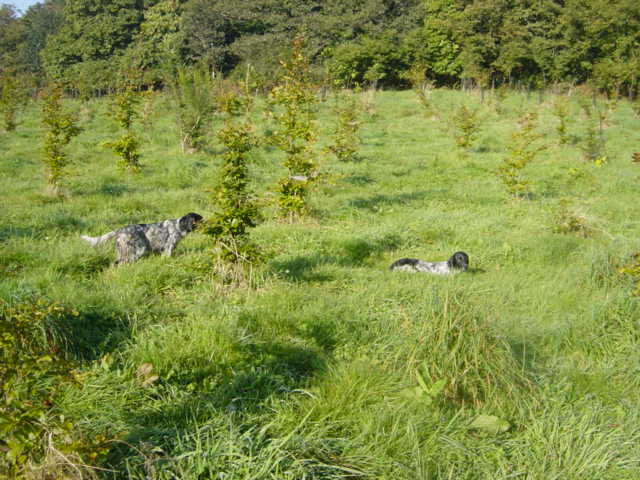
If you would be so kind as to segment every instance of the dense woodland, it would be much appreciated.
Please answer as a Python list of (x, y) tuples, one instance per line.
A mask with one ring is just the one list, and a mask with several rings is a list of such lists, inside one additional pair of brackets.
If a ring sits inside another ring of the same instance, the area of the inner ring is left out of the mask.
[(344, 85), (373, 84), (387, 88), (402, 88), (421, 76), (447, 86), (470, 82), (485, 88), (506, 83), (538, 88), (561, 83), (590, 83), (603, 91), (635, 95), (640, 77), (640, 2), (633, 0), (358, 0), (300, 1), (248, 0), (243, 2), (212, 0), (44, 0), (21, 14), (9, 4), (0, 5), (0, 72), (5, 75), (32, 74), (41, 82), (48, 77), (76, 90), (99, 93), (116, 85), (123, 72), (141, 72), (140, 80), (147, 85), (161, 85), (177, 66), (202, 62), (223, 75), (242, 74), (250, 64), (267, 88), (281, 56), (295, 34), (304, 34), (318, 79)]

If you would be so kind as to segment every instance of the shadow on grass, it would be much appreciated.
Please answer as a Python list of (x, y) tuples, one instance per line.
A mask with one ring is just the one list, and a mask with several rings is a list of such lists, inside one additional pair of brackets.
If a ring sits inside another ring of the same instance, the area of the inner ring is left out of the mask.
[(370, 184), (376, 182), (371, 176), (364, 174), (354, 174), (346, 177), (344, 181), (353, 185), (362, 186)]
[[(106, 467), (121, 472), (126, 471), (126, 465), (147, 463), (148, 457), (141, 454), (141, 448), (147, 445), (164, 445), (176, 438), (183, 437), (192, 431), (194, 424), (204, 424), (222, 416), (234, 418), (240, 425), (245, 414), (254, 415), (265, 410), (271, 396), (297, 394), (307, 385), (309, 377), (325, 368), (326, 360), (324, 355), (318, 350), (284, 341), (271, 341), (249, 344), (243, 354), (250, 361), (242, 366), (236, 365), (222, 375), (216, 365), (194, 370), (166, 381), (160, 380), (154, 388), (159, 396), (174, 395), (178, 389), (181, 393), (177, 402), (163, 402), (161, 409), (151, 405), (132, 413), (125, 421), (132, 426), (123, 442), (113, 449)], [(171, 458), (171, 453), (162, 451), (154, 460), (159, 466)]]
[(273, 272), (286, 279), (299, 282), (320, 282), (333, 280), (333, 276), (324, 272), (315, 272), (316, 268), (323, 265), (333, 265), (343, 267), (350, 267), (363, 266), (371, 259), (378, 257), (386, 252), (395, 250), (403, 244), (403, 238), (397, 234), (388, 234), (376, 239), (366, 239), (362, 238), (350, 239), (331, 246), (330, 250), (336, 253), (330, 254), (322, 254), (316, 253), (308, 255), (300, 255), (290, 259), (279, 261), (272, 261), (270, 267)]
[(42, 230), (38, 228), (7, 225), (0, 225), (0, 242), (6, 241), (11, 238), (37, 238), (42, 236)]
[(386, 195), (378, 194), (368, 197), (362, 197), (354, 199), (349, 202), (349, 205), (358, 209), (362, 209), (371, 211), (375, 211), (382, 205), (395, 205), (406, 204), (415, 201), (421, 200), (425, 198), (428, 192), (424, 191), (417, 191), (419, 192), (403, 193), (396, 195)]

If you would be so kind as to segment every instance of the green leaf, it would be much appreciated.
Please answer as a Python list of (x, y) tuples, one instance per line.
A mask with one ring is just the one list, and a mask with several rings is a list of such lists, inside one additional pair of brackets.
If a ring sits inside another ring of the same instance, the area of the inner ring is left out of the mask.
[(482, 414), (477, 416), (469, 426), (470, 429), (481, 431), (489, 434), (496, 435), (508, 431), (511, 426), (509, 422), (498, 417), (490, 415), (484, 415)]

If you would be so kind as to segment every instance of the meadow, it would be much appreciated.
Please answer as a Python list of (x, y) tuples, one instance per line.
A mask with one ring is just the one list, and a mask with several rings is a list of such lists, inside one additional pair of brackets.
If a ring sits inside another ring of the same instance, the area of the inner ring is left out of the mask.
[[(143, 169), (134, 175), (119, 171), (114, 153), (100, 144), (117, 136), (118, 126), (107, 117), (107, 100), (90, 100), (82, 132), (68, 147), (73, 160), (62, 199), (45, 194), (39, 105), (28, 105), (15, 132), (0, 134), (0, 298), (9, 303), (43, 297), (74, 310), (55, 337), (59, 347), (76, 366), (78, 380), (61, 390), (47, 416), (70, 420), (77, 435), (105, 436), (107, 448), (94, 469), (69, 463), (49, 444), (44, 466), (34, 464), (31, 476), (44, 479), (44, 470), (65, 472), (51, 478), (218, 479), (610, 479), (640, 479), (640, 309), (633, 278), (620, 272), (640, 249), (638, 198), (640, 167), (630, 156), (640, 149), (640, 121), (627, 100), (611, 104), (603, 129), (605, 151), (598, 161), (587, 161), (581, 148), (589, 131), (575, 91), (569, 99), (568, 144), (559, 144), (553, 107), (558, 95), (511, 91), (505, 96), (439, 89), (430, 96), (432, 111), (425, 111), (414, 91), (370, 91), (359, 94), (363, 108), (358, 159), (340, 163), (321, 150), (333, 130), (332, 96), (318, 107), (318, 151), (324, 176), (312, 191), (309, 214), (291, 223), (276, 216), (274, 185), (285, 173), (277, 148), (261, 147), (251, 153), (252, 188), (262, 201), (262, 220), (250, 235), (265, 258), (235, 277), (215, 263), (209, 238), (197, 232), (185, 238), (171, 258), (152, 256), (131, 265), (113, 267), (114, 244), (93, 249), (79, 235), (99, 235), (126, 224), (158, 221), (196, 211), (206, 218), (216, 210), (211, 198), (222, 150), (214, 135), (222, 120), (212, 125), (207, 152), (187, 154), (181, 152), (173, 108), (167, 96), (155, 94), (139, 129)], [(536, 112), (543, 149), (523, 171), (530, 184), (525, 198), (511, 198), (497, 174), (521, 115)], [(388, 271), (389, 264), (402, 256), (441, 261), (460, 249), (470, 254), (469, 272), (443, 277)], [(481, 129), (468, 150), (456, 146), (451, 119), (461, 103), (477, 111)], [(258, 134), (270, 128), (258, 102), (253, 116)]]

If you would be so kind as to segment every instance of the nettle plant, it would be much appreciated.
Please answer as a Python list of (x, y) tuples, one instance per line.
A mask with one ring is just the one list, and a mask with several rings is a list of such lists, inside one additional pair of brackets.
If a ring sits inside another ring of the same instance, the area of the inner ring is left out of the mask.
[(316, 140), (315, 110), (317, 99), (310, 78), (310, 66), (303, 53), (304, 38), (299, 36), (294, 39), (291, 59), (281, 62), (284, 72), (278, 85), (272, 89), (269, 95), (269, 102), (272, 109), (271, 114), (276, 125), (271, 141), (285, 153), (284, 165), (288, 171), (288, 176), (278, 183), (278, 204), (283, 214), (291, 219), (296, 215), (302, 215), (308, 210), (307, 199), (309, 188), (317, 174), (318, 167), (311, 147)]
[(137, 172), (141, 169), (139, 147), (139, 141), (132, 128), (134, 120), (139, 116), (137, 108), (141, 101), (141, 94), (135, 89), (133, 85), (129, 84), (118, 92), (113, 99), (112, 108), (112, 115), (122, 129), (123, 133), (120, 138), (114, 141), (103, 143), (106, 147), (110, 148), (120, 156), (119, 167), (130, 172)]
[(335, 95), (335, 103), (332, 109), (337, 118), (335, 129), (331, 137), (331, 143), (325, 148), (330, 152), (340, 161), (350, 161), (357, 160), (357, 152), (360, 141), (358, 135), (358, 131), (362, 125), (360, 105), (352, 91), (344, 90)]
[(498, 175), (501, 180), (507, 189), (510, 195), (516, 198), (524, 198), (528, 193), (528, 187), (529, 183), (523, 175), (523, 171), (525, 168), (545, 146), (535, 144), (542, 136), (535, 132), (537, 125), (537, 114), (533, 113), (526, 113), (521, 118), (519, 122), (519, 129), (512, 134), (512, 139), (507, 156), (504, 159), (503, 164), (498, 171)]
[[(258, 206), (249, 187), (250, 181), (247, 155), (258, 143), (248, 113), (251, 107), (251, 98), (246, 94), (237, 96), (233, 102), (229, 93), (226, 111), (228, 118), (225, 125), (218, 133), (218, 138), (226, 149), (222, 155), (223, 159), (215, 192), (216, 214), (203, 226), (203, 231), (214, 239), (218, 248), (218, 254), (223, 260), (234, 263), (250, 262), (258, 256), (258, 250), (248, 239), (248, 230), (256, 225)], [(235, 118), (239, 111), (245, 111), (244, 119), (239, 120)]]
[(46, 167), (46, 175), (49, 191), (56, 195), (60, 193), (61, 183), (65, 173), (64, 168), (69, 162), (65, 149), (70, 140), (81, 132), (81, 128), (77, 126), (73, 114), (64, 111), (61, 104), (62, 88), (54, 84), (44, 92), (42, 107), (42, 122), (45, 128), (45, 134), (42, 159)]

